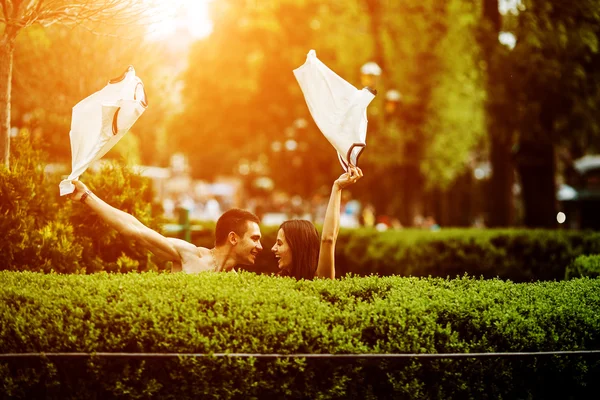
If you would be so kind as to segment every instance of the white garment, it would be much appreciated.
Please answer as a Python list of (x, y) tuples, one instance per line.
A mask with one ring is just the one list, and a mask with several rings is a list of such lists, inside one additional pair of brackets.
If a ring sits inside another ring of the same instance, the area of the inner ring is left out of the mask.
[(129, 66), (122, 76), (112, 80), (101, 90), (92, 94), (73, 107), (70, 135), (72, 158), (72, 171), (68, 178), (60, 182), (60, 196), (72, 193), (75, 188), (71, 181), (78, 179), (91, 163), (102, 158), (125, 134), (145, 110), (147, 106), (147, 100), (142, 81), (136, 75), (133, 67)]
[(337, 151), (340, 162), (347, 172), (348, 162), (356, 166), (360, 155), (366, 145), (367, 121), (366, 108), (376, 95), (367, 88), (359, 90), (336, 74), (317, 58), (315, 50), (310, 50), (305, 63), (293, 71), (303, 93), (312, 117), (320, 130)]

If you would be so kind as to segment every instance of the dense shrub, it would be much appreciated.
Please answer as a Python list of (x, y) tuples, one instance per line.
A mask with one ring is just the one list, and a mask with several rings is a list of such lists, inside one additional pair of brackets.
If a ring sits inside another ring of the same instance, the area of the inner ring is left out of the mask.
[[(83, 248), (81, 263), (87, 272), (105, 271), (112, 272), (144, 271), (164, 269), (164, 263), (160, 263), (151, 253), (140, 247), (138, 243), (127, 240), (114, 229), (109, 226), (87, 207), (80, 204), (71, 204), (69, 220), (73, 227), (76, 235)], [(150, 183), (146, 178), (134, 173), (127, 167), (114, 163), (106, 164), (98, 173), (87, 174), (82, 179), (91, 190), (113, 207), (133, 215), (143, 223), (153, 229), (160, 232), (162, 219), (158, 208), (153, 209), (153, 194)]]
[[(566, 268), (579, 254), (600, 253), (600, 233), (552, 230), (495, 230), (447, 229), (436, 232), (413, 230), (379, 232), (373, 229), (342, 230), (336, 244), (336, 273), (338, 277), (349, 273), (362, 276), (373, 274), (384, 276), (396, 275), (428, 277), (454, 277), (466, 274), (491, 278), (497, 277), (518, 282), (545, 280), (560, 280), (564, 278)], [(263, 249), (254, 266), (241, 267), (250, 271), (269, 274), (277, 271), (277, 266), (270, 249), (275, 241), (278, 227), (261, 227)], [(192, 240), (196, 245), (210, 247), (214, 243), (213, 225), (209, 225), (204, 229), (192, 233)]]
[[(319, 353), (447, 353), (545, 351), (599, 349), (600, 341), (600, 280), (581, 279), (520, 285), (499, 280), (355, 277), (339, 280), (298, 281), (251, 274), (116, 274), (66, 275), (0, 272), (0, 353), (27, 352), (60, 352)], [(281, 398), (594, 398), (599, 388), (600, 360), (597, 356), (494, 357), (462, 359), (286, 359), (274, 360), (238, 358), (176, 359), (137, 359), (92, 357), (80, 359), (41, 358), (12, 360), (0, 359), (0, 384), (5, 397), (28, 398)]]
[[(49, 175), (44, 172), (44, 154), (31, 145), (29, 137), (19, 136), (12, 141), (10, 169), (0, 168), (0, 247), (0, 270), (24, 270), (46, 272), (76, 273), (102, 271), (142, 271), (159, 269), (150, 253), (141, 249), (134, 243), (128, 243), (86, 207), (59, 196), (58, 187), (61, 177), (56, 175)], [(131, 172), (128, 168), (117, 163), (107, 164), (99, 173), (86, 173), (81, 179), (111, 205), (130, 213), (154, 229), (160, 230), (159, 212), (152, 213), (152, 192), (148, 180)]]
[(595, 255), (583, 255), (576, 258), (569, 266), (566, 271), (565, 278), (568, 279), (583, 277), (587, 277), (596, 278), (600, 277), (600, 253)]
[(339, 258), (340, 272), (350, 272), (364, 274), (374, 273), (382, 275), (396, 274), (410, 276), (454, 277), (466, 273), (487, 278), (498, 277), (519, 282), (542, 280), (563, 280), (566, 266), (579, 255), (596, 251), (600, 253), (600, 234), (591, 232), (536, 230), (450, 230), (436, 232), (411, 231), (376, 233), (366, 233), (360, 236), (350, 236), (346, 246), (340, 247), (336, 254)]
[(83, 248), (75, 242), (72, 226), (62, 218), (57, 197), (53, 192), (44, 173), (44, 166), (40, 161), (43, 157), (41, 151), (31, 148), (28, 136), (21, 136), (13, 139), (11, 151), (11, 168), (0, 167), (0, 237), (0, 251), (1, 269), (18, 270), (34, 270), (48, 272), (52, 270), (63, 271), (79, 269), (79, 262)]

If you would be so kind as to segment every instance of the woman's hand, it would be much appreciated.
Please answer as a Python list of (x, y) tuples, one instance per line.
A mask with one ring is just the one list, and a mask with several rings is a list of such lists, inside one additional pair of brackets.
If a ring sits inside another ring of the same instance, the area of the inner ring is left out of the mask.
[(347, 172), (343, 174), (334, 182), (334, 186), (341, 190), (353, 184), (364, 176), (360, 168), (356, 167), (350, 164)]
[(74, 180), (70, 182), (75, 186), (75, 190), (70, 196), (71, 200), (76, 201), (80, 201), (82, 197), (86, 192), (88, 189), (86, 185), (79, 181), (75, 180)]

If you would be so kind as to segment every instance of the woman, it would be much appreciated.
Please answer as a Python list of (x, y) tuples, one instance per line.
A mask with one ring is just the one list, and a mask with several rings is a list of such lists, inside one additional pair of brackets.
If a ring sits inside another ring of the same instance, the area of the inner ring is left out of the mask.
[(359, 180), (363, 175), (360, 168), (350, 165), (347, 173), (343, 174), (334, 182), (326, 211), (322, 234), (320, 240), (317, 230), (310, 221), (302, 220), (292, 220), (286, 221), (280, 226), (275, 243), (271, 250), (277, 259), (279, 268), (282, 276), (291, 276), (297, 279), (310, 279), (314, 277), (335, 279), (335, 268), (334, 257), (335, 245), (339, 230), (341, 195), (343, 189)]

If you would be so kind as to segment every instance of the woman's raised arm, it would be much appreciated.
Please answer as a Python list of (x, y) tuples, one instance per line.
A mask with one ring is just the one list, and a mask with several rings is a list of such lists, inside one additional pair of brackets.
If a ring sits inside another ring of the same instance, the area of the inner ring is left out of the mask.
[(331, 193), (326, 211), (322, 232), (318, 264), (316, 273), (316, 277), (335, 279), (335, 262), (334, 258), (335, 250), (335, 245), (339, 231), (340, 219), (341, 195), (343, 189), (359, 180), (363, 175), (362, 171), (357, 167), (350, 165), (347, 172), (341, 175), (333, 184)]

